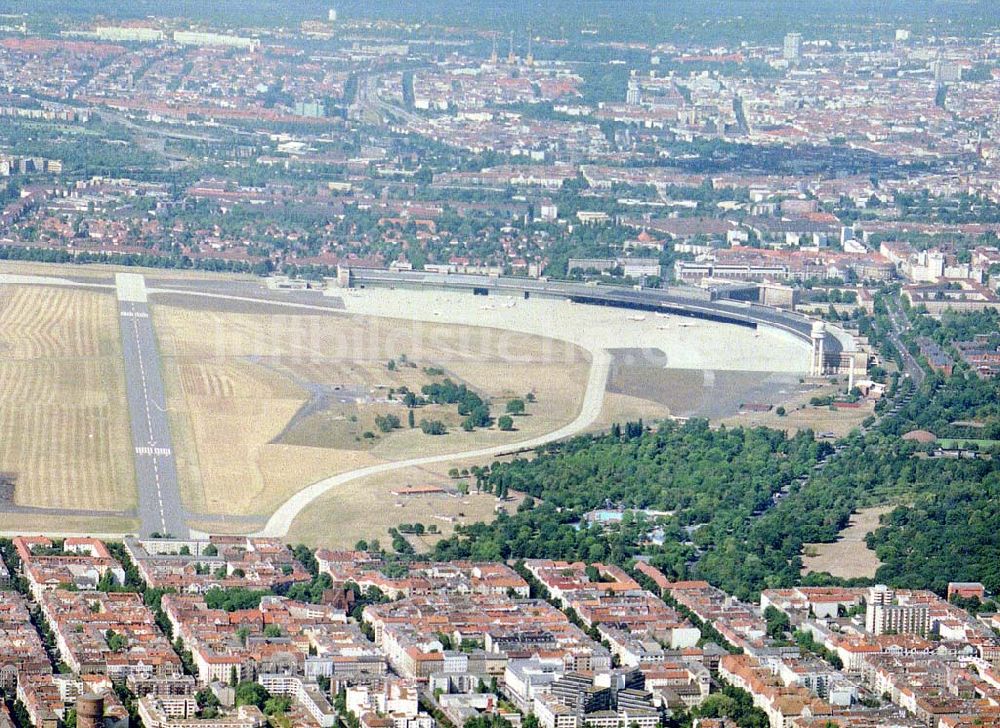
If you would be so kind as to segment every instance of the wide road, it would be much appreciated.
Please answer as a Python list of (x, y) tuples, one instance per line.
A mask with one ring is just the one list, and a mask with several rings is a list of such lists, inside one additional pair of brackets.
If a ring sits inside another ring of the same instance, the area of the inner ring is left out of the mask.
[(903, 342), (901, 337), (904, 332), (909, 329), (909, 321), (897, 295), (889, 296), (886, 306), (890, 325), (888, 333), (890, 340), (900, 353), (903, 360), (905, 374), (909, 376), (917, 387), (922, 384), (926, 375), (922, 367)]
[(186, 538), (188, 532), (179, 488), (166, 408), (165, 394), (155, 336), (148, 305), (144, 277), (138, 274), (124, 273), (116, 276), (127, 395), (134, 452), (141, 536), (157, 533)]
[(491, 458), (528, 448), (536, 447), (575, 435), (589, 426), (599, 417), (603, 404), (606, 385), (611, 366), (611, 356), (604, 349), (591, 350), (592, 360), (582, 406), (576, 418), (571, 422), (558, 429), (526, 441), (462, 452), (414, 458), (371, 466), (323, 479), (294, 494), (272, 514), (266, 525), (257, 535), (281, 537), (288, 533), (294, 520), (304, 509), (333, 488), (355, 480), (377, 475), (385, 475), (402, 469), (468, 459)]

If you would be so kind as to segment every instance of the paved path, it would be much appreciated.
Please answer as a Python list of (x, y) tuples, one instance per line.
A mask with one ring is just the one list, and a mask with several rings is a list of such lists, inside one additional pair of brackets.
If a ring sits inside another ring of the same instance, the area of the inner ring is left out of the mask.
[(131, 510), (118, 511), (112, 510), (63, 508), (53, 508), (37, 506), (3, 504), (0, 508), (0, 512), (8, 514), (14, 514), (47, 516), (109, 518), (133, 518), (137, 515), (135, 511)]
[(407, 468), (467, 459), (496, 457), (518, 450), (536, 447), (577, 434), (591, 424), (599, 417), (603, 404), (605, 389), (610, 370), (612, 358), (604, 349), (591, 351), (592, 361), (582, 406), (577, 418), (561, 428), (531, 439), (511, 444), (461, 452), (414, 458), (371, 466), (323, 479), (294, 494), (272, 514), (266, 525), (257, 535), (281, 537), (287, 535), (295, 519), (306, 507), (333, 488), (355, 480), (375, 475), (382, 475)]
[(125, 364), (126, 389), (134, 450), (141, 536), (148, 536), (155, 532), (171, 534), (176, 537), (186, 537), (188, 533), (178, 482), (166, 408), (164, 389), (155, 337), (148, 305), (144, 277), (138, 274), (123, 273), (116, 275), (116, 287), (119, 304), (120, 326)]
[(0, 274), (0, 285), (37, 285), (80, 288), (93, 288), (112, 289), (116, 288), (114, 284), (91, 282), (61, 277), (13, 274)]

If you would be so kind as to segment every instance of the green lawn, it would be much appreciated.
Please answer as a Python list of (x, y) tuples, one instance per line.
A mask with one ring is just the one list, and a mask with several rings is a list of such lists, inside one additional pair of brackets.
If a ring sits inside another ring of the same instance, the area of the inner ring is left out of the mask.
[(994, 446), (1000, 445), (1000, 440), (978, 439), (944, 438), (938, 440), (937, 443), (942, 449), (964, 449), (974, 445), (981, 449), (988, 449)]

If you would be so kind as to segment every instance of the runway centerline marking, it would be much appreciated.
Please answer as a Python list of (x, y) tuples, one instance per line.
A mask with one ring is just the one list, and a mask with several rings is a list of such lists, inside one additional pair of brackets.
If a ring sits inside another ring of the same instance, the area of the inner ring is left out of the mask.
[(147, 305), (145, 281), (142, 275), (126, 273), (116, 275), (127, 386), (139, 500), (139, 511), (142, 535), (147, 536), (155, 532), (183, 537), (188, 534), (178, 483), (166, 408), (156, 404), (165, 397), (152, 320)]

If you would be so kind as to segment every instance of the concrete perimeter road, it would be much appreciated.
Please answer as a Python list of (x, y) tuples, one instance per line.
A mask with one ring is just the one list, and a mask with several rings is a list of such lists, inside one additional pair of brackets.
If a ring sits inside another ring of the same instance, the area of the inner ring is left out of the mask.
[(606, 385), (610, 371), (612, 358), (608, 352), (602, 349), (591, 350), (592, 360), (582, 406), (576, 418), (571, 422), (558, 429), (525, 441), (469, 451), (422, 457), (371, 466), (330, 477), (312, 484), (291, 497), (274, 512), (263, 529), (255, 535), (281, 537), (287, 535), (296, 517), (315, 500), (333, 488), (361, 478), (389, 473), (403, 469), (465, 459), (497, 457), (518, 450), (536, 447), (577, 434), (598, 419), (602, 409)]
[(134, 450), (141, 536), (148, 536), (155, 532), (186, 538), (188, 532), (178, 484), (159, 358), (148, 304), (144, 278), (138, 274), (124, 273), (116, 275), (116, 287), (119, 304), (120, 327), (125, 365), (126, 389)]

